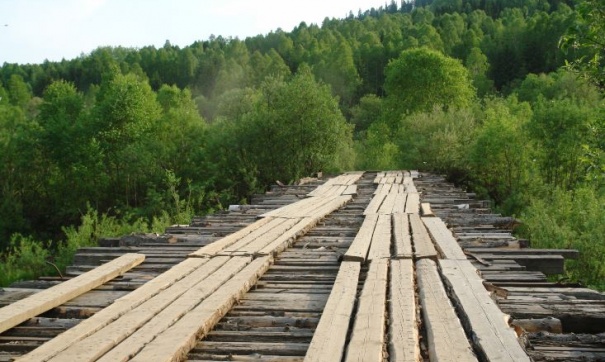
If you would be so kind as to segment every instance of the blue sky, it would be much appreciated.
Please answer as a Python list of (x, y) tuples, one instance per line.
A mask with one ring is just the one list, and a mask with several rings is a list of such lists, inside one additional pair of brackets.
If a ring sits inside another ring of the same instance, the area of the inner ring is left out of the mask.
[(47, 59), (51, 61), (74, 58), (82, 54), (86, 54), (100, 46), (144, 47), (150, 44), (160, 48), (168, 39), (173, 45), (186, 46), (197, 40), (206, 40), (211, 34), (243, 38), (267, 33), (278, 28), (288, 32), (302, 21), (320, 24), (325, 17), (343, 18), (351, 11), (356, 14), (359, 9), (364, 10), (385, 5), (385, 0), (265, 0), (261, 1), (241, 0), (0, 0), (0, 63), (40, 63)]

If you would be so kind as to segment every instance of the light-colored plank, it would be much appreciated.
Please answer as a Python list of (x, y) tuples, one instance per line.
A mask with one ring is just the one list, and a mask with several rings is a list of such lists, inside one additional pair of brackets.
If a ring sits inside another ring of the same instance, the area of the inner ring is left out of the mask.
[(345, 191), (344, 190), (343, 195), (357, 195), (357, 185), (349, 185)]
[(62, 304), (122, 274), (143, 262), (146, 257), (141, 254), (125, 254), (90, 271), (79, 276), (47, 289), (19, 301), (11, 304), (0, 309), (0, 333), (5, 331), (27, 320)]
[(361, 267), (359, 262), (351, 262), (346, 261), (342, 262), (335, 282), (305, 357), (305, 362), (321, 362), (333, 360), (340, 361), (343, 356), (346, 338), (357, 292), (357, 286)]
[(408, 192), (407, 198), (406, 201), (406, 207), (405, 212), (410, 214), (413, 213), (417, 214), (419, 213), (420, 205), (420, 201), (419, 194), (415, 192)]
[(431, 203), (421, 203), (420, 205), (422, 217), (434, 217), (435, 215), (432, 210), (430, 204)]
[(282, 235), (278, 237), (261, 249), (257, 251), (255, 250), (253, 251), (261, 254), (272, 254), (274, 255), (281, 252), (294, 242), (297, 237), (303, 235), (316, 225), (320, 218), (312, 218), (308, 217), (300, 220), (297, 224)]
[(454, 237), (441, 218), (429, 217), (421, 219), (426, 226), (436, 247), (443, 259), (452, 259), (467, 260), (466, 256)]
[(251, 261), (247, 258), (241, 257), (235, 257), (206, 279), (206, 281), (197, 285), (184, 294), (174, 303), (166, 307), (151, 320), (144, 325), (117, 346), (102, 357), (98, 362), (127, 361), (129, 357), (134, 355), (146, 345), (182, 318), (188, 318), (188, 313), (202, 301), (210, 297), (222, 285), (226, 283), (244, 268)]
[(392, 214), (395, 203), (397, 199), (398, 194), (398, 190), (396, 187), (392, 187), (391, 191), (387, 194), (383, 202), (378, 210), (379, 215), (380, 214)]
[(395, 249), (394, 258), (407, 258), (411, 259), (413, 256), (412, 244), (410, 232), (409, 227), (408, 215), (404, 213), (396, 213), (392, 215), (394, 245)]
[(390, 253), (391, 238), (391, 214), (387, 215), (379, 215), (377, 223), (373, 234), (369, 252), (368, 255), (368, 260), (372, 260), (390, 258), (391, 251)]
[(428, 259), (422, 259), (416, 262), (416, 272), (419, 290), (419, 298), (421, 303), (423, 319), (427, 337), (426, 343), (429, 349), (429, 357), (431, 361), (477, 361), (466, 335), (444, 288), (435, 263)]
[(475, 345), (478, 353), (482, 354), (485, 361), (531, 361), (517, 340), (515, 331), (507, 324), (508, 316), (503, 313), (491, 297), (489, 293), (485, 288), (482, 280), (479, 276), (475, 267), (467, 260), (439, 260), (440, 267), (445, 280), (453, 294), (454, 299), (461, 308), (461, 317), (465, 325), (473, 331)]
[(377, 214), (381, 204), (382, 204), (388, 193), (389, 192), (385, 190), (383, 186), (383, 190), (378, 193), (379, 194), (374, 195), (372, 199), (366, 208), (363, 213), (363, 215), (370, 215)]
[(347, 346), (345, 361), (349, 362), (354, 361), (370, 361), (383, 362), (383, 345), (385, 342), (387, 283), (389, 261), (385, 259), (376, 259), (371, 262), (369, 268), (358, 303), (358, 308), (356, 313), (350, 341)]
[[(170, 287), (122, 316), (95, 333), (71, 345), (49, 361), (95, 361), (150, 322), (156, 323), (160, 320), (156, 317), (166, 309), (175, 310), (172, 306), (187, 308), (191, 304), (190, 300), (197, 297), (197, 292), (211, 292), (215, 290), (231, 276), (241, 269), (249, 262), (250, 258), (239, 257), (233, 259), (219, 256), (213, 258), (196, 270)], [(163, 321), (167, 322), (175, 321), (169, 318)]]
[(188, 352), (194, 347), (198, 337), (206, 335), (233, 306), (257, 281), (268, 269), (273, 262), (273, 257), (267, 256), (255, 259), (249, 265), (196, 307), (167, 330), (145, 346), (131, 361), (136, 362), (145, 362), (152, 361), (156, 362), (181, 361), (185, 359)]
[(303, 216), (305, 217), (322, 218), (328, 215), (337, 210), (346, 204), (352, 199), (352, 195), (344, 195), (335, 197), (328, 202), (313, 210), (313, 212)]
[(209, 259), (197, 258), (191, 258), (183, 261), (159, 276), (144, 284), (135, 290), (113, 302), (112, 304), (96, 313), (91, 317), (82, 321), (75, 326), (69, 329), (22, 357), (20, 361), (26, 362), (41, 361), (45, 361), (53, 357), (73, 344), (93, 334), (129, 311), (135, 308), (155, 296), (163, 290), (170, 287), (205, 264)]
[(225, 237), (205, 246), (188, 255), (191, 257), (206, 257), (215, 255), (222, 250), (227, 247), (257, 230), (268, 223), (274, 219), (271, 217), (266, 217), (260, 219), (244, 228), (237, 231), (237, 232), (230, 234)]
[(351, 261), (358, 261), (365, 262), (369, 251), (373, 234), (378, 220), (378, 214), (373, 214), (371, 215), (367, 215), (351, 245), (344, 256), (344, 260)]
[(409, 259), (391, 260), (390, 273), (389, 336), (390, 336), (389, 345), (389, 360), (393, 362), (416, 362), (421, 361), (421, 357), (419, 343), (418, 323), (416, 315), (417, 311), (415, 299), (413, 260)]
[(407, 198), (407, 194), (403, 191), (404, 186), (403, 185), (399, 185), (399, 191), (396, 198), (392, 211), (393, 214), (400, 213), (404, 213), (405, 211), (406, 202)]
[(419, 215), (417, 214), (408, 214), (411, 229), (414, 248), (414, 254), (417, 259), (425, 258), (429, 258), (433, 260), (437, 260), (438, 256), (437, 251)]
[(271, 222), (258, 229), (254, 232), (241, 239), (235, 243), (224, 249), (216, 255), (238, 255), (246, 252), (246, 246), (257, 241), (266, 245), (285, 232), (298, 222), (299, 219), (275, 217)]

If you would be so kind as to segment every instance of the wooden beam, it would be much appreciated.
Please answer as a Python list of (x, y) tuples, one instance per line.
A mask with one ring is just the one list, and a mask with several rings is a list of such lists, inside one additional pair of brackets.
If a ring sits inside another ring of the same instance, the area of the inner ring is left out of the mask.
[(433, 240), (438, 251), (444, 259), (450, 259), (467, 260), (466, 256), (449, 229), (447, 227), (445, 223), (439, 218), (431, 217), (421, 218), (428, 230)]
[(198, 337), (206, 335), (233, 306), (257, 281), (268, 269), (273, 262), (272, 255), (255, 259), (245, 268), (226, 283), (221, 286), (217, 291), (203, 301), (190, 312), (144, 347), (138, 354), (131, 359), (132, 362), (142, 362), (153, 361), (157, 362), (180, 361), (184, 360), (187, 354), (195, 345)]
[(371, 215), (367, 215), (351, 245), (344, 256), (344, 260), (349, 261), (358, 261), (365, 262), (369, 251), (372, 238), (378, 219), (378, 214), (373, 214)]
[(420, 204), (421, 213), (423, 217), (434, 217), (435, 215), (432, 210), (430, 204), (425, 202)]
[(391, 238), (391, 214), (387, 215), (379, 215), (377, 223), (373, 234), (369, 252), (368, 255), (368, 260), (372, 260), (390, 258), (390, 254)]
[(0, 309), (0, 333), (1, 333), (27, 320), (62, 304), (88, 291), (89, 291), (122, 274), (143, 262), (146, 257), (142, 254), (125, 254), (113, 260), (75, 278), (71, 279), (53, 287), (44, 290), (31, 296), (9, 305)]
[(392, 215), (393, 230), (393, 234), (395, 251), (394, 258), (406, 258), (411, 259), (413, 256), (412, 246), (412, 242), (409, 227), (408, 215), (404, 213), (396, 213)]
[[(150, 337), (140, 337), (142, 332), (148, 330), (150, 326), (155, 327), (160, 326), (164, 323), (172, 323), (194, 306), (195, 301), (205, 297), (217, 289), (233, 275), (250, 262), (250, 258), (241, 257), (235, 258), (217, 256), (184, 278), (139, 306), (128, 312), (95, 333), (80, 341), (71, 345), (49, 361), (68, 361), (72, 360), (89, 361), (97, 360), (113, 349), (125, 341), (129, 341), (127, 344), (133, 347), (140, 346), (136, 341)], [(164, 319), (157, 317), (162, 314), (169, 316)], [(136, 333), (135, 342), (130, 338)], [(115, 361), (122, 360), (115, 356)]]
[(436, 264), (431, 259), (422, 259), (416, 262), (416, 269), (419, 292), (419, 298), (421, 302), (424, 325), (427, 335), (427, 343), (429, 350), (429, 357), (431, 361), (477, 361), (470, 344), (442, 283)]
[(529, 358), (517, 339), (516, 334), (513, 329), (509, 327), (508, 322), (509, 317), (503, 313), (485, 288), (483, 282), (476, 269), (468, 260), (440, 260), (439, 263), (443, 277), (452, 292), (452, 296), (459, 308), (460, 315), (463, 323), (474, 335), (473, 341), (477, 351), (482, 355), (482, 359), (486, 361), (503, 361), (530, 362)]
[(21, 358), (20, 361), (26, 362), (41, 361), (45, 361), (53, 357), (73, 344), (91, 335), (116, 320), (124, 314), (142, 304), (164, 290), (170, 287), (205, 264), (210, 259), (194, 258), (184, 260), (184, 261), (126, 295), (118, 299), (108, 306), (89, 318), (81, 321), (75, 326), (65, 331)]
[(350, 341), (347, 346), (345, 362), (358, 361), (370, 361), (383, 362), (383, 350), (386, 322), (385, 317), (386, 311), (387, 283), (389, 260), (385, 259), (376, 259), (371, 262), (369, 268), (359, 299)]
[(322, 362), (331, 360), (340, 361), (343, 355), (348, 329), (354, 306), (356, 297), (360, 271), (361, 267), (359, 262), (351, 262), (345, 261), (342, 262), (335, 282), (305, 357), (305, 362)]
[(428, 258), (433, 260), (437, 260), (438, 254), (432, 241), (419, 215), (417, 214), (408, 214), (410, 223), (414, 248), (414, 254), (417, 259)]
[(414, 273), (413, 261), (410, 259), (391, 260), (390, 274), (389, 335), (390, 336), (388, 348), (389, 354), (389, 360), (393, 362), (417, 362), (422, 360), (420, 351), (416, 301), (415, 302)]
[(268, 223), (274, 219), (271, 217), (266, 217), (261, 219), (260, 219), (244, 228), (237, 231), (225, 237), (205, 246), (190, 254), (189, 253), (189, 257), (206, 257), (215, 255), (219, 252), (233, 244), (239, 240), (254, 232)]
[(405, 211), (407, 213), (412, 213), (417, 214), (419, 213), (420, 199), (419, 194), (416, 192), (408, 192)]

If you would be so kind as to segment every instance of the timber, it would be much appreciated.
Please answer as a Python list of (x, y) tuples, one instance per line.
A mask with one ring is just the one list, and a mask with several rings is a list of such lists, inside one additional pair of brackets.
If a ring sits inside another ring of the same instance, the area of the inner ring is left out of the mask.
[(389, 322), (389, 346), (388, 348), (390, 360), (394, 362), (416, 362), (421, 361), (421, 357), (419, 343), (419, 336), (417, 315), (417, 311), (415, 299), (415, 291), (414, 268), (412, 259), (403, 259), (401, 260), (392, 260), (390, 269)]
[(429, 259), (420, 259), (416, 264), (420, 300), (422, 307), (422, 313), (428, 340), (429, 356), (431, 361), (477, 361), (472, 348), (467, 339), (463, 328), (442, 284), (435, 262)]
[(345, 357), (345, 361), (349, 362), (354, 361), (383, 361), (383, 348), (386, 323), (385, 316), (386, 312), (385, 308), (387, 293), (387, 280), (389, 261), (384, 259), (378, 259), (371, 262), (369, 268), (358, 303), (358, 308), (354, 318), (354, 323), (350, 340), (348, 344)]
[(343, 355), (347, 333), (354, 306), (360, 270), (360, 263), (344, 261), (341, 266), (327, 303), (305, 357), (305, 362), (322, 362), (331, 359), (340, 360)]
[(126, 254), (99, 267), (77, 277), (33, 295), (20, 301), (0, 309), (0, 333), (5, 331), (27, 320), (62, 304), (67, 301), (76, 297), (120, 275), (143, 262), (146, 256), (139, 254)]

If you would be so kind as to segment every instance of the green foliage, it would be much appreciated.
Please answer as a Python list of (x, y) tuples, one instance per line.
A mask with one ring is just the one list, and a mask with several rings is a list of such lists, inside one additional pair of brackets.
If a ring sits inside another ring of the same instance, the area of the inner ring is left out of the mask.
[(570, 25), (561, 41), (561, 45), (563, 49), (571, 53), (579, 53), (576, 59), (568, 63), (568, 68), (579, 71), (583, 75), (590, 79), (601, 87), (605, 86), (605, 73), (603, 59), (605, 55), (605, 3), (600, 0), (584, 0), (579, 2), (577, 8), (577, 18), (575, 22)]
[(396, 169), (400, 167), (397, 157), (399, 152), (399, 148), (392, 140), (391, 131), (388, 125), (384, 122), (377, 121), (371, 124), (366, 133), (364, 138), (356, 142), (355, 146), (357, 153), (356, 168), (367, 170), (387, 170)]
[(468, 170), (467, 157), (476, 125), (475, 115), (469, 109), (458, 109), (444, 110), (440, 108), (436, 108), (430, 112), (417, 113), (403, 117), (399, 125), (396, 140), (400, 151), (398, 157), (403, 168), (411, 169), (430, 170), (452, 175), (466, 174)]
[(487, 195), (494, 200), (508, 213), (518, 212), (524, 205), (527, 188), (530, 182), (531, 156), (528, 146), (529, 140), (526, 133), (525, 128), (532, 115), (530, 106), (526, 103), (518, 103), (514, 97), (506, 100), (494, 99), (488, 101), (482, 114), (483, 124), (477, 130), (473, 138), (469, 159), (474, 185), (476, 190)]
[(460, 62), (435, 51), (424, 48), (403, 51), (398, 59), (389, 63), (386, 70), (385, 90), (388, 96), (386, 100), (390, 113), (394, 116), (422, 111), (431, 111), (435, 106), (454, 109), (468, 107), (474, 98), (475, 91), (471, 84), (468, 72)]
[(578, 280), (592, 287), (605, 291), (605, 250), (603, 246), (603, 235), (605, 235), (605, 215), (603, 211), (604, 195), (588, 186), (582, 186), (573, 191), (564, 190), (557, 188), (545, 196), (534, 198), (531, 204), (522, 215), (524, 223), (524, 236), (530, 238), (533, 247), (540, 248), (578, 249), (580, 253), (579, 259), (566, 261), (566, 277), (574, 281)]
[(15, 281), (32, 279), (40, 275), (52, 273), (52, 266), (46, 262), (50, 255), (50, 252), (47, 246), (32, 239), (15, 233), (11, 238), (8, 250), (0, 259), (0, 286), (6, 286)]

